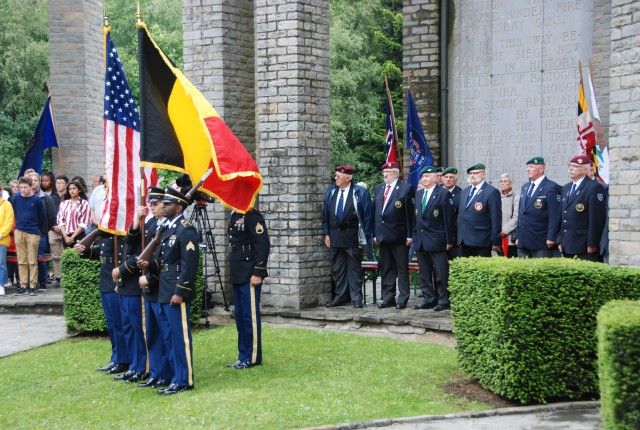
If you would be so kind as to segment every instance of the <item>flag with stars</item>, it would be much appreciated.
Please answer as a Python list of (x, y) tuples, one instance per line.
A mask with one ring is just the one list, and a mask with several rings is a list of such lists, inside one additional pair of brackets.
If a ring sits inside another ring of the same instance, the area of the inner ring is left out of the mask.
[(140, 203), (141, 176), (140, 165), (140, 116), (129, 85), (107, 26), (105, 30), (105, 75), (104, 120), (105, 173), (107, 180), (107, 194), (103, 214), (97, 216), (100, 220), (99, 229), (118, 235), (124, 235), (131, 224), (135, 215), (135, 209)]

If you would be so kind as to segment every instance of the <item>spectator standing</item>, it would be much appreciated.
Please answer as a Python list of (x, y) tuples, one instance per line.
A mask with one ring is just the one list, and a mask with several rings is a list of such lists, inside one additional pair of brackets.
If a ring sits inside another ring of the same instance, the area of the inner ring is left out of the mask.
[[(11, 232), (13, 229), (15, 221), (14, 218), (13, 208), (10, 202), (3, 197), (0, 197), (0, 295), (5, 295), (4, 287), (8, 282), (8, 271), (6, 259), (11, 240)], [(0, 188), (2, 188), (2, 184), (0, 182)]]
[(96, 228), (99, 224), (106, 198), (106, 180), (104, 176), (95, 176), (93, 179), (93, 190), (88, 200), (91, 211), (91, 221), (90, 228), (88, 228), (86, 233), (89, 233), (91, 229)]
[(84, 190), (79, 182), (71, 181), (67, 186), (66, 199), (61, 202), (58, 214), (57, 222), (62, 234), (63, 244), (64, 247), (73, 246), (75, 242), (81, 240), (85, 235), (85, 230), (90, 221), (90, 209)]
[(444, 188), (448, 190), (453, 200), (454, 208), (454, 217), (453, 221), (454, 227), (454, 244), (452, 248), (447, 251), (448, 259), (451, 260), (461, 255), (460, 247), (457, 243), (456, 239), (457, 233), (457, 218), (458, 210), (462, 188), (457, 185), (458, 177), (458, 170), (454, 167), (446, 167), (442, 173), (442, 179)]
[(42, 232), (47, 223), (44, 204), (39, 197), (33, 194), (31, 178), (24, 176), (18, 180), (20, 192), (14, 198), (12, 204), (17, 226), (14, 231), (20, 278), (20, 286), (17, 290), (16, 295), (23, 295), (27, 294), (33, 296), (37, 295), (38, 270), (37, 261), (38, 247)]
[[(408, 249), (412, 242), (412, 234), (414, 218), (414, 191), (412, 186), (399, 180), (399, 168), (396, 162), (387, 162), (382, 167), (384, 182), (376, 186), (374, 194), (374, 240), (379, 244), (381, 272), (382, 302), (378, 304), (378, 308), (395, 307), (399, 309), (405, 309), (409, 298), (410, 288), (408, 266)], [(396, 279), (397, 281), (398, 296), (396, 299)]]
[(372, 212), (371, 198), (367, 190), (352, 183), (352, 176), (355, 170), (352, 166), (336, 166), (335, 184), (330, 186), (325, 193), (323, 211), (323, 239), (325, 244), (331, 251), (331, 258), (332, 270), (335, 275), (336, 290), (334, 299), (325, 306), (333, 307), (345, 304), (351, 299), (354, 308), (362, 308), (362, 273), (361, 264), (363, 250), (358, 241), (358, 229), (362, 228), (367, 239), (371, 238)]
[[(32, 169), (29, 169), (24, 173), (32, 179), (32, 184), (33, 194), (38, 196), (44, 204), (47, 222), (42, 231), (39, 245), (37, 258), (44, 258), (46, 253), (48, 252), (48, 232), (52, 230), (56, 224), (56, 214), (55, 205), (53, 199), (42, 190), (40, 186), (40, 175)], [(38, 290), (42, 291), (46, 291), (46, 284), (48, 272), (48, 262), (42, 261), (38, 263)]]
[(66, 188), (69, 181), (67, 176), (63, 175), (58, 175), (55, 180), (55, 184), (56, 192), (51, 195), (54, 204), (56, 216), (56, 225), (49, 232), (49, 244), (52, 260), (54, 280), (51, 285), (53, 287), (60, 287), (61, 283), (61, 273), (60, 260), (63, 249), (62, 236), (62, 231), (58, 223), (58, 217), (61, 201), (67, 197)]
[(467, 168), (470, 185), (463, 190), (458, 207), (457, 230), (457, 242), (461, 247), (461, 257), (477, 256), (490, 257), (492, 250), (497, 251), (501, 249), (501, 224), (502, 218), (500, 192), (485, 181), (486, 172), (484, 164), (479, 163)]
[(518, 214), (520, 197), (513, 189), (513, 178), (507, 173), (502, 173), (500, 181), (501, 193), (502, 229), (501, 233), (502, 241), (502, 252), (505, 257), (511, 258), (517, 256), (517, 248), (515, 244), (515, 236), (514, 232), (517, 226)]
[(571, 158), (569, 165), (569, 176), (572, 180), (562, 188), (562, 220), (557, 242), (564, 257), (571, 258), (575, 257), (586, 260), (598, 261), (599, 249), (605, 224), (606, 213), (605, 192), (602, 186), (596, 181), (591, 180), (586, 176), (592, 163), (587, 156), (581, 155)]
[(545, 175), (545, 161), (543, 157), (535, 157), (527, 161), (527, 175), (530, 181), (522, 186), (520, 196), (519, 214), (517, 223), (516, 238), (518, 257), (525, 258), (552, 258), (556, 242), (561, 214), (561, 201), (560, 188), (558, 184), (548, 179)]
[(43, 192), (48, 195), (52, 196), (56, 194), (55, 179), (55, 175), (51, 172), (44, 172), (41, 177), (41, 182), (40, 186)]

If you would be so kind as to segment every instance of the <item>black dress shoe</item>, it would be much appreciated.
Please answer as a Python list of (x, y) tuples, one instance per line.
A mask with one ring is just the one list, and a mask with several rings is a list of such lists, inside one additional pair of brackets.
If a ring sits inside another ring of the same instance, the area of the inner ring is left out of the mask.
[(377, 304), (378, 308), (384, 308), (393, 307), (397, 304), (393, 303), (386, 303), (382, 302), (382, 303)]
[(344, 305), (346, 303), (335, 301), (335, 300), (326, 304), (327, 309), (328, 308), (340, 306)]
[(116, 381), (122, 380), (126, 381), (135, 375), (137, 373), (133, 370), (127, 370), (125, 373), (115, 376), (114, 379)]
[(438, 305), (434, 307), (434, 311), (438, 312), (450, 309), (450, 305)]
[(397, 309), (404, 309), (406, 308), (406, 304), (396, 304), (395, 307)]
[(116, 364), (117, 363), (112, 362), (104, 366), (100, 367), (95, 370), (100, 371), (106, 372), (112, 369)]
[(166, 380), (160, 379), (158, 379), (153, 386), (153, 388), (164, 388), (170, 385), (170, 382)]
[(435, 308), (437, 304), (424, 301), (418, 305), (416, 305), (415, 304), (414, 309), (431, 309)]
[(148, 373), (137, 372), (139, 373), (136, 373), (125, 381), (127, 383), (135, 383), (146, 380), (150, 377)]
[(124, 372), (128, 369), (129, 365), (127, 364), (118, 363), (106, 372), (108, 373), (106, 374), (113, 375), (111, 374), (116, 374)]
[(243, 369), (247, 369), (256, 365), (257, 364), (252, 364), (251, 362), (247, 361), (242, 361), (240, 362), (234, 366), (233, 367), (233, 368), (242, 370)]
[(234, 368), (239, 364), (243, 362), (240, 360), (235, 361), (237, 362), (227, 364), (227, 367), (230, 368)]
[(138, 387), (144, 388), (149, 387), (154, 387), (154, 386), (158, 381), (158, 379), (156, 378), (150, 378), (145, 381), (138, 384)]
[(356, 308), (363, 308), (363, 306), (362, 302), (353, 302), (353, 307)]
[(163, 390), (159, 390), (157, 394), (166, 395), (171, 395), (176, 394), (180, 392), (193, 389), (193, 385), (191, 386), (181, 386), (174, 384), (170, 385), (170, 386)]

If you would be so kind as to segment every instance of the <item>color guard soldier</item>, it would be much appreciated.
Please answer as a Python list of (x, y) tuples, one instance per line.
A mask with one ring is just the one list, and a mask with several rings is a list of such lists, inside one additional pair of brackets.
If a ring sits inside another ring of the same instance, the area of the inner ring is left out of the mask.
[(160, 268), (158, 301), (160, 305), (160, 326), (170, 361), (172, 374), (171, 383), (167, 388), (157, 391), (162, 395), (171, 395), (194, 388), (193, 365), (193, 350), (190, 319), (191, 311), (191, 302), (195, 295), (195, 278), (199, 262), (198, 231), (184, 217), (183, 213), (190, 203), (185, 195), (172, 188), (166, 188), (163, 199), (163, 213), (166, 219), (159, 255)]
[(560, 223), (560, 187), (545, 176), (545, 162), (543, 157), (535, 157), (527, 161), (527, 175), (530, 181), (522, 186), (520, 200), (518, 222), (516, 233), (516, 243), (518, 250), (518, 257), (543, 258), (551, 258), (555, 247)]
[(592, 162), (587, 156), (582, 155), (571, 158), (569, 165), (569, 177), (573, 180), (562, 187), (562, 216), (560, 230), (557, 241), (564, 257), (571, 258), (575, 257), (586, 260), (594, 261), (598, 260), (600, 242), (605, 224), (606, 213), (605, 194), (603, 187), (595, 181), (588, 179), (587, 174)]
[(265, 221), (260, 212), (254, 208), (244, 214), (233, 211), (228, 222), (229, 242), (231, 249), (229, 256), (230, 274), (233, 289), (234, 310), (238, 339), (238, 358), (236, 362), (227, 366), (238, 369), (245, 369), (262, 364), (260, 294), (263, 281), (268, 275), (267, 264), (270, 248), (270, 241)]

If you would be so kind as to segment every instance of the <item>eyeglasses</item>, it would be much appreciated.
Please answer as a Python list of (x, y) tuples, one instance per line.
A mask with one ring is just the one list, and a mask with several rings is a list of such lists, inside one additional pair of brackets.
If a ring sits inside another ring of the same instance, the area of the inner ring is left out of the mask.
[(570, 163), (568, 165), (569, 168), (586, 168), (589, 166), (587, 165), (581, 165)]
[(468, 175), (476, 175), (481, 173), (485, 173), (484, 172), (483, 170), (479, 170), (477, 171), (472, 171), (468, 172)]

